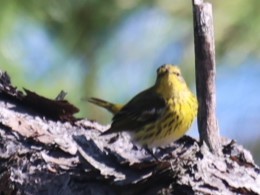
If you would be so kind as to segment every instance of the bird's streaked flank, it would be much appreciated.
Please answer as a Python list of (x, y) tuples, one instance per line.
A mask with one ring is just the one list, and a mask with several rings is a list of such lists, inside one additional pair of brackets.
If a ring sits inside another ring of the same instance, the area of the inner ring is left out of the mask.
[(181, 138), (187, 131), (190, 127), (193, 121), (196, 116), (198, 107), (197, 100), (186, 84), (182, 76), (179, 68), (171, 64), (167, 64), (157, 68), (157, 78), (155, 83), (153, 86), (138, 94), (125, 105), (123, 106), (114, 104), (95, 98), (91, 98), (89, 101), (106, 109), (115, 114), (112, 120), (111, 127), (101, 135), (103, 135), (125, 131), (129, 132), (134, 143), (149, 148), (166, 145)]

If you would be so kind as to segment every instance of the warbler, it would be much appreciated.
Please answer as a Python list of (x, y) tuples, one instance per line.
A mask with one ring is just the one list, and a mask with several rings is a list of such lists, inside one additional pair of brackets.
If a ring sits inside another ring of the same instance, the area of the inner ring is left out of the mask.
[(188, 130), (197, 114), (198, 105), (196, 97), (190, 90), (184, 80), (178, 67), (170, 64), (165, 64), (157, 69), (157, 78), (154, 85), (138, 94), (134, 97), (125, 105), (118, 105), (96, 98), (92, 98), (88, 101), (97, 105), (105, 108), (114, 114), (110, 128), (101, 135), (103, 135), (125, 131), (130, 134), (133, 142), (141, 146), (149, 148), (168, 145), (168, 144), (181, 138)]

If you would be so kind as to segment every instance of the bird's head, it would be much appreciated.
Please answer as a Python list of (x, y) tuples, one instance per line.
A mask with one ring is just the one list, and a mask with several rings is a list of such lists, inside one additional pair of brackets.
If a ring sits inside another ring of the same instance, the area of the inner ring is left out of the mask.
[(157, 78), (155, 86), (160, 91), (158, 92), (163, 93), (168, 96), (176, 95), (182, 92), (182, 91), (186, 91), (187, 87), (186, 83), (181, 74), (181, 73), (180, 69), (176, 66), (170, 64), (167, 64), (163, 65), (157, 69)]

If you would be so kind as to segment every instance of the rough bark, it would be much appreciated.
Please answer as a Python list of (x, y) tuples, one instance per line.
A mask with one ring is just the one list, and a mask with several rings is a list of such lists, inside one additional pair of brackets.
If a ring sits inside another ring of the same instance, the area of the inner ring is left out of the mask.
[[(260, 194), (260, 169), (254, 162), (250, 153), (233, 141), (226, 139), (222, 139), (222, 145), (219, 149), (223, 152), (223, 156), (214, 156), (205, 145), (200, 146), (198, 142), (192, 138), (186, 136), (177, 142), (166, 148), (158, 149), (155, 154), (159, 158), (158, 162), (142, 149), (133, 145), (126, 134), (100, 136), (100, 132), (104, 131), (107, 127), (86, 119), (78, 120), (71, 115), (78, 109), (64, 100), (50, 100), (36, 94), (32, 95), (25, 94), (11, 85), (9, 78), (6, 73), (0, 73), (0, 194), (91, 194), (175, 194), (179, 195), (186, 194)], [(53, 105), (48, 107), (49, 112), (41, 112), (36, 105), (43, 101)], [(55, 115), (48, 116), (52, 109), (56, 110)]]
[(208, 3), (204, 3), (203, 0), (193, 0), (194, 31), (195, 58), (196, 76), (196, 83), (197, 95), (199, 104), (198, 115), (198, 126), (200, 137), (200, 141), (206, 143), (210, 149), (214, 154), (221, 154), (220, 147), (220, 138), (217, 120), (216, 115), (216, 98), (215, 77), (216, 73), (215, 56), (214, 32), (213, 23), (212, 6)]

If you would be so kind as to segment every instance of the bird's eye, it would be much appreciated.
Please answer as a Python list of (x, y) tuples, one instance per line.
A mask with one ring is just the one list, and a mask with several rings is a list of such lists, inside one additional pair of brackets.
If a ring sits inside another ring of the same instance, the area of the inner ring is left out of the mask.
[(180, 76), (180, 73), (178, 72), (174, 73), (177, 75), (175, 76)]

